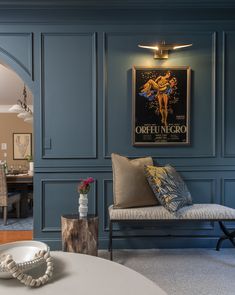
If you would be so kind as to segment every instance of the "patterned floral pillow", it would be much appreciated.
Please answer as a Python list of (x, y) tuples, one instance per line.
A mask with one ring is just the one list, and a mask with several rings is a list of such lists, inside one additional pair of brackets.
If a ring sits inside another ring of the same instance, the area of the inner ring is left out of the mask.
[(165, 167), (145, 166), (144, 172), (151, 187), (156, 197), (159, 201), (168, 211), (172, 213), (177, 212), (181, 208), (188, 205), (192, 205), (192, 200), (191, 195), (185, 183), (180, 176), (172, 166), (166, 165)]

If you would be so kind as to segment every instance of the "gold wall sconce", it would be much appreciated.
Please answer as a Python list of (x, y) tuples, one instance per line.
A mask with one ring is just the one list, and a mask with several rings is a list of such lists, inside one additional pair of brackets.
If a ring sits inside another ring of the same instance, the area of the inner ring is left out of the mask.
[(192, 46), (194, 44), (166, 44), (165, 42), (161, 42), (161, 43), (154, 45), (151, 46), (147, 45), (138, 45), (138, 47), (153, 50), (154, 52), (154, 59), (167, 59), (168, 57), (169, 51), (174, 50), (180, 49), (183, 48)]

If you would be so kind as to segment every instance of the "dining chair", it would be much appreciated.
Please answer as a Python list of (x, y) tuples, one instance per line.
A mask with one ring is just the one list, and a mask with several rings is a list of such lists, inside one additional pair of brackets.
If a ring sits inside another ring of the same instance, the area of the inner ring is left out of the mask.
[(7, 184), (4, 166), (2, 165), (0, 165), (0, 208), (3, 208), (3, 215), (4, 225), (8, 225), (7, 224), (8, 206), (14, 204), (16, 205), (16, 215), (18, 219), (20, 216), (20, 194), (17, 192), (8, 193)]

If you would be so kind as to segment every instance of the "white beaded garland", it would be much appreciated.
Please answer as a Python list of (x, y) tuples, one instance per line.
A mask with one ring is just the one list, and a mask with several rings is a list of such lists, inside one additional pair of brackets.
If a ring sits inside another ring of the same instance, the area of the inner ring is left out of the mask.
[(31, 276), (23, 273), (19, 268), (16, 263), (13, 259), (11, 255), (5, 255), (7, 256), (3, 258), (6, 260), (1, 261), (1, 265), (6, 267), (12, 275), (12, 276), (18, 280), (23, 284), (26, 286), (31, 287), (39, 287), (47, 283), (52, 276), (54, 267), (53, 260), (49, 252), (43, 251), (39, 251), (39, 252), (35, 254), (35, 258), (39, 258), (40, 257), (44, 259), (47, 265), (47, 268), (44, 275), (43, 276), (36, 279), (35, 279)]

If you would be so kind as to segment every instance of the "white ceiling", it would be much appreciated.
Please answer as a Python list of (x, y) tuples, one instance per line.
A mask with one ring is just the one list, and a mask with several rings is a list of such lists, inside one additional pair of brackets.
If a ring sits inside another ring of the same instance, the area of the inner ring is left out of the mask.
[[(11, 105), (16, 104), (17, 100), (18, 99), (22, 99), (23, 97), (22, 95), (24, 83), (20, 77), (12, 70), (8, 68), (1, 64), (0, 65), (0, 107), (6, 105)], [(27, 102), (28, 106), (33, 104), (33, 99), (32, 94), (26, 84), (27, 94)]]

